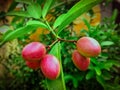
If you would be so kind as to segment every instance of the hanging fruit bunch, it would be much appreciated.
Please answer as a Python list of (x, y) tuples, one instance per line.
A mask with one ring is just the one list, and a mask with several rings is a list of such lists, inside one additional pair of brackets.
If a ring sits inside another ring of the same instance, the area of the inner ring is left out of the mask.
[(73, 62), (77, 68), (81, 70), (82, 71), (84, 71), (88, 69), (90, 62), (90, 57), (94, 57), (98, 56), (101, 52), (101, 48), (99, 42), (98, 44), (98, 40), (97, 42), (94, 38), (88, 37), (83, 37), (79, 39), (76, 44), (77, 50), (74, 51), (72, 55), (72, 58)]
[(51, 80), (53, 80), (57, 78), (60, 74), (60, 63), (58, 59), (54, 56), (46, 53), (46, 49), (45, 45), (41, 44), (43, 43), (37, 42), (32, 42), (30, 43), (23, 48), (22, 52), (22, 56), (25, 61), (26, 61), (26, 65), (30, 68), (34, 69), (38, 69), (40, 68), (44, 75), (46, 77)]

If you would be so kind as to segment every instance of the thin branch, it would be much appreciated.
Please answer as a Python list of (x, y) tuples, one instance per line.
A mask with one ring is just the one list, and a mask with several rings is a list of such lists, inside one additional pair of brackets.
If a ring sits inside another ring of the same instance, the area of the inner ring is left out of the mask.
[(51, 42), (53, 43), (47, 46), (46, 47), (49, 51), (51, 47), (59, 41), (58, 39), (56, 40), (53, 42)]
[(75, 42), (76, 44), (77, 40), (68, 40), (60, 38), (58, 38), (59, 41), (70, 42)]

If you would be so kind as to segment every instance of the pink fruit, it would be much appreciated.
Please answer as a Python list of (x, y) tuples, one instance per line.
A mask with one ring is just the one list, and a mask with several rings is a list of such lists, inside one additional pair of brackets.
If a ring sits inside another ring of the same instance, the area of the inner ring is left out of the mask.
[(82, 71), (86, 71), (88, 69), (90, 62), (90, 58), (85, 57), (80, 54), (77, 50), (73, 50), (75, 51), (72, 53), (72, 60), (74, 64), (78, 69)]
[(93, 57), (98, 56), (101, 52), (101, 48), (98, 42), (98, 40), (97, 42), (94, 38), (88, 37), (84, 37), (80, 38), (77, 42), (77, 49), (79, 52), (81, 54), (86, 57)]
[(31, 43), (30, 43), (23, 48), (22, 52), (22, 56), (24, 60), (35, 62), (40, 60), (46, 53), (46, 49), (44, 45), (42, 43), (38, 42), (33, 42)]
[(26, 64), (29, 68), (34, 69), (38, 69), (40, 66), (40, 62), (34, 62), (26, 61)]
[(53, 80), (57, 78), (59, 76), (60, 72), (60, 64), (58, 60), (55, 56), (47, 54), (48, 55), (45, 55), (41, 61), (41, 62), (40, 66), (43, 73), (45, 77), (46, 77), (51, 80)]

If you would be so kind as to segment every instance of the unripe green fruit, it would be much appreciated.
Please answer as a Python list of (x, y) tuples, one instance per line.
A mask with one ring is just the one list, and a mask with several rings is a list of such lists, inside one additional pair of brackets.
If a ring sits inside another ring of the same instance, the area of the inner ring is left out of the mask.
[(80, 54), (77, 50), (73, 50), (75, 51), (72, 53), (72, 60), (74, 64), (78, 69), (82, 71), (86, 71), (88, 69), (90, 62), (90, 58), (85, 57)]
[(26, 64), (29, 68), (34, 69), (38, 69), (40, 66), (40, 62), (34, 62), (26, 61)]
[(86, 57), (93, 57), (98, 56), (101, 52), (101, 48), (98, 42), (98, 40), (97, 42), (94, 38), (88, 37), (83, 37), (78, 40), (76, 46), (77, 44), (77, 49), (79, 52), (81, 54)]
[(57, 78), (60, 74), (60, 62), (59, 61), (55, 56), (47, 54), (48, 55), (45, 55), (41, 61), (40, 65), (41, 69), (42, 73), (43, 71), (44, 76), (51, 80), (53, 80)]
[(22, 51), (22, 55), (23, 59), (27, 61), (34, 62), (39, 61), (46, 53), (46, 49), (44, 45), (42, 43), (38, 42), (34, 42), (30, 43), (24, 47)]

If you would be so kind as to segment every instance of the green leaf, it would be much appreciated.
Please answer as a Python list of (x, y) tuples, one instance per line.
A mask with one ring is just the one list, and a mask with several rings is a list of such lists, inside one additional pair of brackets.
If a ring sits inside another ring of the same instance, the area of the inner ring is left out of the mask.
[(110, 41), (103, 41), (102, 43), (101, 41), (101, 46), (109, 46), (114, 44), (114, 42)]
[(101, 76), (96, 76), (96, 80), (104, 87), (105, 83), (106, 83), (103, 77)]
[(43, 4), (45, 0), (37, 0), (35, 1), (41, 5)]
[(78, 86), (78, 82), (77, 78), (73, 77), (75, 76), (69, 75), (67, 75), (64, 77), (65, 81), (72, 81), (74, 87), (77, 88)]
[(108, 62), (107, 60), (103, 66), (103, 68), (109, 71), (111, 67), (112, 69), (113, 65), (119, 67), (120, 67), (120, 65), (118, 61), (114, 60), (108, 60)]
[(31, 31), (29, 30), (33, 30), (37, 27), (29, 26), (24, 26), (26, 27), (22, 27), (15, 30), (9, 33), (5, 36), (2, 37), (4, 37), (0, 43), (0, 45), (1, 45), (7, 41), (17, 38), (24, 35), (25, 34), (29, 32)]
[(61, 52), (60, 54), (61, 50), (61, 46), (60, 42), (59, 42), (55, 44), (50, 51), (49, 54), (51, 54), (55, 56), (59, 59), (61, 59)]
[(32, 4), (32, 0), (16, 0), (14, 1), (26, 4)]
[(93, 58), (92, 56), (91, 61), (91, 62), (95, 64), (96, 65), (100, 64), (99, 63), (96, 58)]
[(9, 30), (7, 31), (3, 34), (2, 39), (6, 37), (8, 34), (12, 32), (12, 30)]
[(46, 28), (48, 27), (43, 23), (38, 21), (32, 20), (34, 21), (28, 21), (26, 26), (22, 27), (19, 28), (13, 31), (11, 31), (7, 33), (4, 35), (3, 34), (2, 41), (0, 42), (0, 46), (1, 45), (6, 42), (13, 39), (20, 37), (24, 35), (32, 30), (34, 30), (39, 27)]
[(112, 64), (118, 67), (120, 67), (120, 62), (115, 60), (109, 60)]
[(99, 67), (95, 67), (96, 74), (99, 76), (101, 75), (101, 71)]
[(11, 5), (10, 6), (8, 10), (9, 11), (7, 12), (12, 11), (16, 8), (16, 6), (19, 4), (13, 0)]
[(120, 79), (119, 76), (116, 76), (114, 80), (115, 85), (116, 84), (119, 84)]
[(85, 19), (83, 19), (84, 22), (88, 29), (90, 30), (91, 26), (89, 22)]
[(102, 75), (104, 79), (105, 80), (109, 80), (115, 76), (112, 76), (112, 74), (106, 70), (104, 71), (103, 71)]
[(58, 28), (58, 34), (69, 24), (79, 16), (85, 12), (89, 10), (94, 6), (101, 2), (103, 0), (81, 0), (71, 8), (66, 14), (64, 18), (64, 20), (60, 21), (61, 23)]
[(95, 74), (94, 70), (90, 70), (87, 74), (86, 76), (86, 80), (88, 80), (95, 76)]
[(31, 17), (38, 19), (41, 17), (41, 8), (39, 4), (37, 3), (33, 3), (27, 7), (27, 11)]
[(118, 15), (118, 10), (116, 9), (115, 8), (110, 19), (111, 21), (111, 22), (116, 20), (116, 19)]
[(53, 0), (46, 0), (46, 2), (43, 8), (42, 13), (43, 18), (45, 18), (46, 15), (52, 5), (55, 1)]
[(59, 26), (64, 19), (64, 18), (66, 14), (63, 14), (59, 16), (55, 21), (53, 27), (54, 29)]
[(6, 15), (11, 16), (17, 16), (28, 17), (32, 17), (27, 13), (29, 12), (23, 11), (11, 11), (7, 13), (6, 14)]
[(64, 79), (63, 71), (62, 67), (61, 54), (61, 45), (59, 41), (58, 43), (57, 43), (54, 45), (49, 53), (50, 54), (54, 55), (55, 56), (60, 60), (61, 72), (59, 77), (55, 80), (50, 80), (46, 79), (47, 82), (46, 82), (48, 89), (49, 90), (66, 90)]
[(110, 69), (113, 65), (111, 62), (106, 62), (104, 66), (102, 67), (105, 69), (109, 71)]
[(31, 25), (34, 26), (32, 25), (39, 27), (48, 29), (48, 26), (45, 24), (39, 21), (35, 20), (31, 20), (27, 22), (26, 25)]

